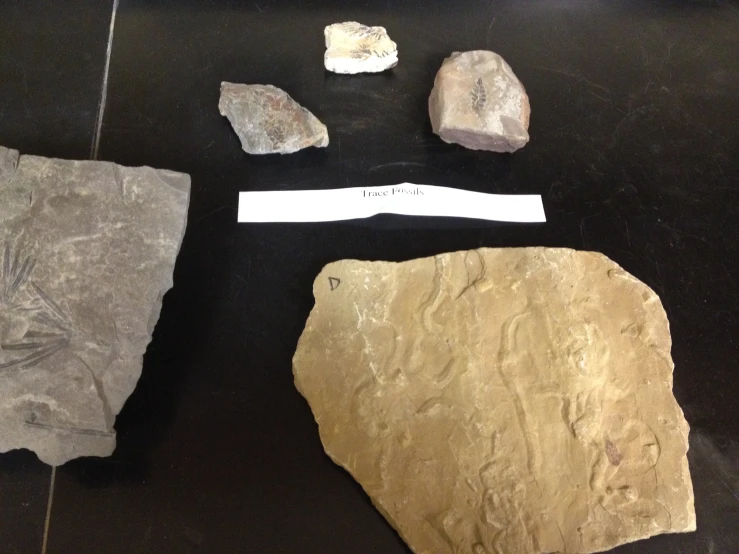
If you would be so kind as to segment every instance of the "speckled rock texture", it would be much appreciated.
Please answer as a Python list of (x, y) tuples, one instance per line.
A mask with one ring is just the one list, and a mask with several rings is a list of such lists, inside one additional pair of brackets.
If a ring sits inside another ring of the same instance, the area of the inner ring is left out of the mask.
[(327, 128), (309, 111), (294, 100), (284, 91), (271, 85), (251, 85), (222, 82), (219, 108), (221, 115), (226, 116), (240, 140), (244, 151), (250, 154), (289, 154), (311, 146), (322, 147), (328, 146), (329, 140)]
[(671, 341), (667, 317), (656, 293), (603, 255), (556, 248), (509, 248), (458, 252), (401, 263), (344, 260), (327, 265), (314, 282), (315, 303), (292, 361), (296, 386), (310, 403), (326, 452), (359, 482), (382, 513), (416, 554), (591, 553), (661, 533), (695, 530), (693, 494), (687, 459), (688, 426), (672, 393)]
[(471, 149), (498, 152), (512, 152), (524, 146), (529, 140), (528, 130), (530, 115), (529, 99), (522, 84), (502, 57), (490, 51), (454, 52), (444, 61), (436, 76), (433, 90), (429, 99), (429, 112), (433, 130), (446, 142), (459, 144)]
[(27, 447), (47, 463), (55, 466), (80, 456), (109, 456), (115, 448), (114, 420), (137, 383), (142, 367), (142, 359), (159, 314), (163, 295), (172, 285), (173, 268), (185, 230), (191, 180), (184, 174), (145, 167), (128, 169), (108, 162), (59, 160), (27, 155), (0, 146), (0, 375), (0, 452)]
[(397, 44), (391, 40), (384, 27), (370, 27), (353, 21), (333, 24), (326, 27), (324, 32), (327, 49), (324, 56), (325, 68), (329, 71), (344, 74), (370, 73), (381, 72), (394, 67), (398, 64), (398, 55)]

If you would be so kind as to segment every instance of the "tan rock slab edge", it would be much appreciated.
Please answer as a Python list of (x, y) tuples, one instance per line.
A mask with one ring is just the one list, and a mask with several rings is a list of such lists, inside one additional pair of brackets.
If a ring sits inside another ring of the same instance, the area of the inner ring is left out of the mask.
[(693, 494), (687, 459), (688, 426), (672, 393), (671, 339), (666, 314), (656, 293), (602, 254), (555, 248), (509, 248), (457, 252), (400, 263), (344, 260), (327, 265), (314, 282), (315, 303), (293, 359), (295, 384), (311, 405), (326, 453), (360, 483), (379, 509), (416, 554), (591, 553), (665, 532), (685, 532), (695, 530)]

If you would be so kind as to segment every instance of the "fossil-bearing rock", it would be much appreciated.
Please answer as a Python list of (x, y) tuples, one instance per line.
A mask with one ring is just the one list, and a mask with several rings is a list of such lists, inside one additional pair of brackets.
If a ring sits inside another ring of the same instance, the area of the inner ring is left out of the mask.
[(512, 152), (524, 146), (529, 140), (528, 130), (530, 114), (529, 99), (522, 84), (502, 57), (495, 53), (487, 51), (454, 52), (444, 63), (436, 75), (434, 87), (429, 98), (429, 112), (433, 130), (446, 142), (460, 144), (470, 149), (500, 152)]
[(240, 139), (243, 150), (250, 154), (289, 154), (311, 146), (326, 147), (329, 143), (327, 128), (309, 111), (294, 100), (284, 91), (272, 85), (251, 85), (222, 82), (219, 108), (221, 115), (226, 116)]
[(59, 160), (27, 155), (0, 146), (0, 375), (0, 451), (30, 448), (45, 462), (56, 466), (79, 456), (110, 456), (115, 446), (114, 421), (141, 374), (142, 358), (159, 315), (163, 295), (172, 285), (173, 268), (185, 229), (190, 190), (190, 176), (172, 171), (122, 167), (108, 162)]
[(324, 32), (327, 49), (324, 56), (324, 63), (327, 70), (338, 73), (348, 74), (381, 72), (396, 66), (398, 62), (397, 44), (390, 39), (384, 27), (370, 27), (353, 21), (333, 24), (326, 27)]
[(672, 393), (671, 340), (666, 315), (656, 293), (601, 254), (553, 248), (509, 248), (458, 252), (400, 263), (346, 260), (328, 264), (314, 281), (315, 304), (292, 360), (296, 386), (310, 403), (326, 453), (359, 481), (379, 509), (416, 554), (597, 552), (660, 533), (695, 530), (692, 486), (687, 462), (688, 426)]

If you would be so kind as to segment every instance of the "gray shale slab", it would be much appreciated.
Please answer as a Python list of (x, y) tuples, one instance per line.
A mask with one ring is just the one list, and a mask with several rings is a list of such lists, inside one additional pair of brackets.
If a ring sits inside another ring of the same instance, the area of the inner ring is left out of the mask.
[(27, 447), (48, 464), (59, 465), (79, 456), (109, 456), (115, 448), (114, 419), (135, 387), (141, 373), (143, 356), (160, 312), (163, 294), (172, 286), (173, 267), (185, 232), (190, 188), (189, 175), (146, 167), (126, 168), (109, 162), (60, 160), (24, 155), (0, 146), (0, 374), (0, 452)]

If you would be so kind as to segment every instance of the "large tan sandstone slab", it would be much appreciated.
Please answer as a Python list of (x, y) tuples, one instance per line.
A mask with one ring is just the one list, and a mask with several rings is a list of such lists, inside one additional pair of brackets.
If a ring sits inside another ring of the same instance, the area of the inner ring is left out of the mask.
[(344, 260), (327, 265), (314, 282), (315, 303), (293, 361), (296, 386), (307, 399), (316, 418), (326, 453), (353, 475), (416, 554), (595, 552), (661, 533), (695, 530), (693, 495), (687, 459), (688, 426), (672, 393), (671, 339), (665, 311), (655, 293), (602, 254), (550, 248), (510, 248), (458, 252), (401, 263)]

